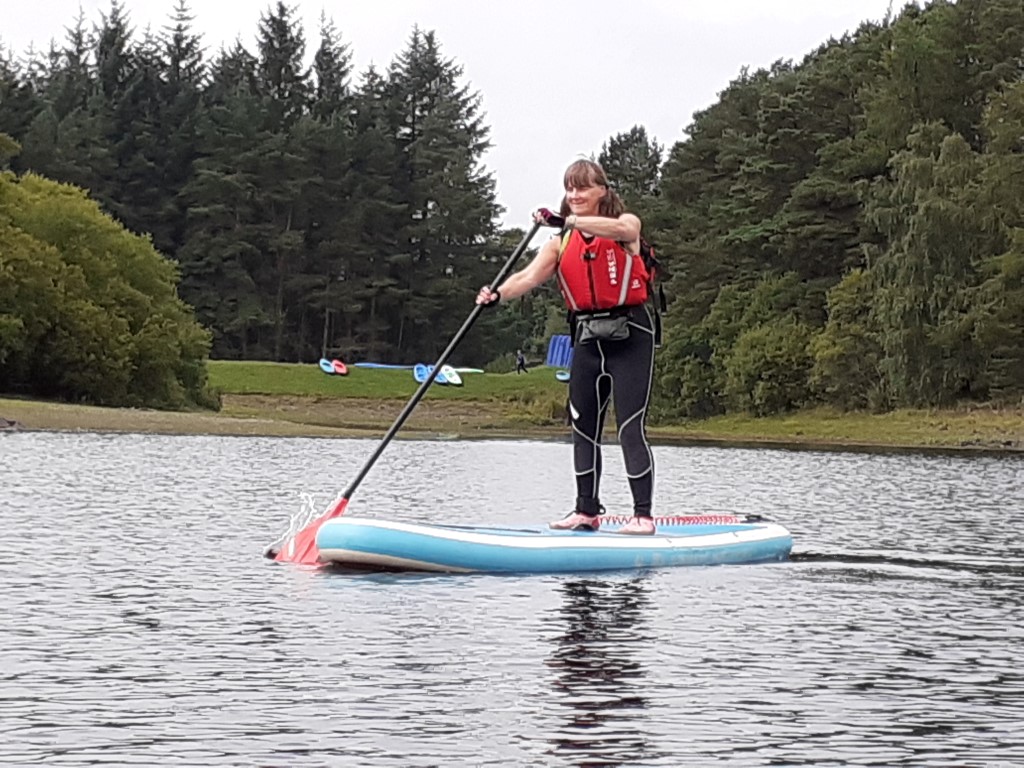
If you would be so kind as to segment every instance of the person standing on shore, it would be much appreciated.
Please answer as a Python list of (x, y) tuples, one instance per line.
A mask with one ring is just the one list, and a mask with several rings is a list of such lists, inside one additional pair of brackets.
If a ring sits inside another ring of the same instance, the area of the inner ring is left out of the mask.
[(580, 159), (569, 166), (563, 177), (564, 194), (558, 214), (542, 207), (533, 214), (536, 222), (561, 229), (561, 233), (544, 244), (531, 262), (496, 288), (482, 286), (475, 302), (487, 306), (518, 297), (556, 276), (570, 314), (574, 351), (570, 372), (569, 391), (577, 496), (574, 509), (564, 518), (549, 524), (555, 530), (598, 530), (603, 509), (598, 496), (602, 471), (601, 436), (609, 404), (614, 400), (618, 432), (634, 506), (634, 516), (618, 533), (648, 535), (656, 532), (652, 514), (654, 478), (653, 456), (646, 438), (646, 422), (652, 381), (655, 343), (654, 324), (646, 306), (649, 276), (640, 253), (641, 220), (625, 210), (622, 200), (612, 188), (600, 164)]
[(516, 373), (527, 373), (528, 371), (526, 365), (525, 357), (521, 349), (516, 351)]

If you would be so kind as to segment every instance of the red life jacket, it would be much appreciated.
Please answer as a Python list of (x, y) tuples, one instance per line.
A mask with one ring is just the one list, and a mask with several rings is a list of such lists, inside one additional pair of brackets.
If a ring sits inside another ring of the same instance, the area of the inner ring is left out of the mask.
[(557, 271), (559, 287), (570, 311), (591, 311), (612, 309), (616, 307), (642, 305), (647, 299), (650, 276), (641, 256), (628, 254), (620, 242), (595, 236), (588, 243), (577, 230), (571, 230), (562, 236)]

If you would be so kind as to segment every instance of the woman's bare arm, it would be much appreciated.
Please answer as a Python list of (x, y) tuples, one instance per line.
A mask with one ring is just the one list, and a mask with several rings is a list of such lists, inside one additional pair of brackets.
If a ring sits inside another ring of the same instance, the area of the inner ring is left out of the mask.
[[(528, 265), (505, 280), (499, 287), (501, 299), (506, 300), (521, 296), (551, 278), (555, 272), (558, 260), (559, 238), (554, 236), (544, 244), (537, 255)], [(480, 291), (477, 297), (476, 303), (481, 304), (491, 303), (495, 292), (488, 286), (484, 286)]]
[(602, 216), (570, 216), (569, 221), (578, 230), (585, 234), (608, 238), (630, 245), (631, 252), (637, 252), (639, 248), (639, 242), (641, 230), (641, 223), (639, 218), (632, 213), (624, 213), (616, 219)]

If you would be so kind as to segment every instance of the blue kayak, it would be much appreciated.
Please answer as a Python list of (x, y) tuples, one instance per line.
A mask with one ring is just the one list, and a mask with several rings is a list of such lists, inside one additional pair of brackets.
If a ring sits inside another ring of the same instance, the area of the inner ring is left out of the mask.
[(319, 366), (321, 370), (325, 373), (330, 374), (335, 374), (335, 369), (332, 361), (325, 358), (319, 359)]
[[(413, 368), (414, 379), (419, 383), (423, 383), (430, 376), (434, 369), (434, 365), (427, 365), (422, 363), (418, 363)], [(435, 383), (442, 384), (448, 384), (449, 382), (443, 373), (440, 370), (434, 377)]]
[(341, 517), (324, 522), (315, 539), (323, 562), (356, 568), (447, 572), (548, 573), (630, 569), (681, 566), (760, 563), (786, 560), (792, 547), (792, 535), (780, 525), (754, 518), (717, 515), (656, 518), (657, 534), (650, 536), (622, 535), (614, 532), (629, 519), (605, 516), (600, 532), (552, 531), (545, 526), (493, 527), (423, 524)]

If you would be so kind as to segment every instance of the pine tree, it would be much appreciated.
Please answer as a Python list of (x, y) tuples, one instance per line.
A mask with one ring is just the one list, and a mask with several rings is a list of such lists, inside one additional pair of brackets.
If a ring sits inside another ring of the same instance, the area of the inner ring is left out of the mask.
[(264, 246), (253, 224), (257, 217), (254, 202), (260, 177), (252, 159), (257, 156), (262, 112), (256, 89), (256, 59), (237, 43), (230, 49), (222, 52), (213, 63), (198, 126), (198, 155), (193, 165), (195, 173), (180, 194), (187, 213), (184, 237), (178, 256), (182, 269), (181, 291), (184, 299), (195, 308), (199, 321), (213, 330), (213, 355), (225, 358), (261, 359), (270, 355), (262, 339), (271, 323), (256, 275)]
[(392, 326), (401, 313), (401, 305), (409, 295), (389, 268), (389, 260), (398, 249), (397, 233), (407, 215), (402, 192), (396, 187), (395, 176), (399, 163), (399, 149), (392, 126), (397, 122), (387, 81), (372, 66), (364, 73), (362, 85), (355, 97), (353, 136), (350, 161), (351, 193), (345, 204), (345, 215), (351, 218), (356, 233), (345, 245), (344, 280), (334, 284), (338, 288), (345, 288), (332, 297), (334, 307), (343, 327), (344, 342), (349, 348), (375, 359), (414, 363), (415, 352), (399, 350), (390, 340)]
[(160, 142), (165, 148), (164, 162), (161, 169), (163, 197), (158, 215), (152, 231), (155, 245), (164, 252), (175, 256), (183, 243), (186, 224), (186, 211), (182, 196), (183, 191), (194, 173), (194, 164), (198, 156), (199, 122), (201, 118), (202, 92), (206, 75), (201, 37), (192, 30), (193, 17), (186, 0), (177, 0), (169, 25), (164, 28), (161, 35), (163, 70), (161, 78), (163, 99), (163, 119), (157, 127)]
[(258, 179), (255, 197), (256, 220), (253, 224), (262, 245), (263, 258), (254, 276), (262, 294), (273, 326), (271, 359), (279, 360), (296, 356), (295, 340), (287, 326), (286, 309), (296, 298), (289, 289), (293, 278), (304, 271), (305, 250), (304, 237), (308, 220), (307, 204), (302, 191), (311, 182), (312, 169), (301, 148), (312, 90), (309, 74), (304, 67), (305, 42), (303, 33), (290, 8), (279, 1), (273, 10), (261, 16), (257, 38), (258, 56), (256, 85), (265, 117), (261, 122), (261, 131), (253, 154), (243, 159), (244, 163), (254, 168)]
[(320, 42), (313, 59), (314, 89), (312, 97), (313, 113), (319, 120), (349, 119), (353, 98), (350, 81), (352, 70), (350, 46), (344, 43), (333, 22), (322, 14), (320, 22)]
[(265, 129), (271, 132), (286, 130), (292, 126), (308, 112), (312, 91), (309, 75), (304, 66), (305, 44), (304, 34), (299, 24), (294, 18), (294, 11), (279, 0), (271, 11), (261, 14), (257, 36), (258, 61), (257, 68), (257, 89), (262, 98), (267, 114)]
[(482, 284), (481, 244), (494, 235), (494, 220), (498, 213), (493, 175), (480, 167), (481, 154), (490, 146), (480, 110), (480, 96), (461, 83), (463, 68), (442, 56), (435, 34), (415, 28), (405, 49), (389, 67), (387, 91), (395, 121), (390, 126), (400, 154), (394, 184), (406, 207), (406, 217), (398, 231), (399, 249), (390, 259), (389, 273), (408, 294), (391, 329), (393, 343), (400, 349), (419, 350), (427, 357), (437, 353), (461, 321), (460, 313), (448, 312), (454, 293), (465, 292), (466, 306), (471, 306), (472, 286)]
[(617, 134), (605, 142), (598, 157), (598, 161), (614, 184), (617, 191), (630, 208), (643, 207), (643, 203), (659, 195), (660, 173), (665, 148), (648, 136), (645, 128), (635, 125), (629, 132)]
[[(19, 141), (24, 137), (31, 123), (44, 107), (43, 100), (23, 67), (9, 57), (4, 51), (0, 48), (0, 131)], [(15, 168), (20, 167), (15, 162)]]
[(91, 190), (101, 188), (111, 167), (108, 148), (103, 140), (103, 126), (93, 111), (97, 86), (95, 69), (92, 63), (96, 38), (85, 30), (85, 21), (80, 12), (73, 27), (68, 28), (66, 45), (61, 48), (51, 47), (48, 55), (49, 67), (37, 77), (41, 85), (45, 105), (31, 122), (24, 136), (20, 167)]
[(321, 354), (350, 359), (353, 352), (362, 353), (351, 334), (352, 324), (343, 321), (363, 308), (351, 295), (356, 271), (350, 243), (358, 241), (360, 232), (353, 199), (354, 100), (350, 88), (350, 55), (332, 22), (321, 16), (320, 43), (313, 60), (314, 87), (310, 118), (304, 121), (297, 136), (299, 153), (309, 161), (309, 177), (301, 192), (307, 212), (304, 261), (292, 272), (288, 285), (290, 296), (289, 321), (295, 332), (295, 354), (298, 359), (311, 359)]

